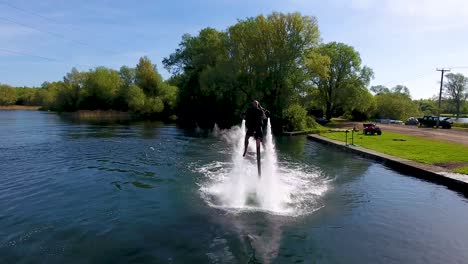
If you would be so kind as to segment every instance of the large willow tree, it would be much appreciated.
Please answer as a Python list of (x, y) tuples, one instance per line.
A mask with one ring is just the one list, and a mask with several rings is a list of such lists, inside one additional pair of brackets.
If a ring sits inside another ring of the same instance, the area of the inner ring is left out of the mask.
[(328, 57), (330, 59), (328, 67), (327, 75), (318, 75), (311, 79), (318, 89), (318, 94), (323, 105), (327, 119), (330, 119), (337, 110), (344, 112), (354, 112), (352, 111), (364, 112), (373, 107), (373, 100), (372, 96), (367, 89), (370, 80), (373, 76), (373, 72), (370, 68), (361, 65), (361, 59), (359, 53), (352, 47), (343, 43), (331, 42), (332, 43), (323, 44), (318, 47), (317, 51), (320, 55)]
[(274, 13), (265, 17), (263, 15), (243, 20), (221, 32), (211, 28), (202, 29), (197, 36), (184, 35), (178, 49), (163, 61), (166, 68), (174, 74), (171, 82), (180, 88), (179, 101), (179, 115), (184, 121), (210, 127), (215, 121), (222, 126), (229, 126), (239, 121), (240, 115), (250, 100), (255, 99), (259, 100), (263, 106), (270, 109), (276, 119), (281, 120), (283, 111), (287, 106), (297, 101), (303, 94), (308, 72), (307, 61), (310, 65), (310, 54), (319, 43), (319, 30), (315, 17), (303, 16), (298, 13), (286, 14)]

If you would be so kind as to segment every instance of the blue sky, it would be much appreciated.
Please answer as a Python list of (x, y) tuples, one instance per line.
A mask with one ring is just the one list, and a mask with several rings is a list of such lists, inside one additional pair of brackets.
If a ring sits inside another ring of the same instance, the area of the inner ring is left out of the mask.
[[(317, 16), (323, 42), (336, 41), (343, 42), (353, 46), (360, 52), (363, 63), (374, 70), (375, 76), (370, 85), (382, 84), (391, 87), (398, 84), (408, 85), (414, 99), (428, 98), (438, 93), (440, 74), (434, 70), (439, 67), (454, 67), (451, 72), (459, 72), (468, 75), (468, 0), (337, 0), (322, 1), (304, 0), (255, 0), (158, 1), (140, 0), (136, 1), (106, 0), (97, 1), (83, 0), (0, 0), (0, 82), (18, 86), (38, 86), (44, 81), (60, 80), (74, 66), (81, 70), (102, 66), (118, 69), (123, 65), (134, 66), (140, 57), (146, 55), (157, 65), (158, 69), (166, 79), (169, 75), (162, 66), (161, 60), (176, 49), (183, 33), (197, 34), (200, 29), (210, 26), (223, 31), (239, 19), (274, 12), (300, 12), (304, 15)], [(41, 57), (27, 56), (13, 52), (22, 53)]]

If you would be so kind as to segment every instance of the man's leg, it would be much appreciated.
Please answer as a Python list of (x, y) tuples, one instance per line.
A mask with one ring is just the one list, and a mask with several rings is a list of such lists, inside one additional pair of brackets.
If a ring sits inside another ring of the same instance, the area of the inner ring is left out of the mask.
[(244, 148), (245, 146), (243, 156), (245, 157), (247, 150), (249, 142), (249, 137), (250, 137), (247, 133), (245, 137)]

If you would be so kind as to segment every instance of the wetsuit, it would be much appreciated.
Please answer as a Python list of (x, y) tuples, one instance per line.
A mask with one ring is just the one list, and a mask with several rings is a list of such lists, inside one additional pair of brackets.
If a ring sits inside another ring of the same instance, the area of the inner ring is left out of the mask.
[(258, 108), (253, 107), (249, 107), (245, 113), (246, 121), (247, 133), (245, 134), (249, 137), (254, 136), (255, 139), (259, 139), (262, 140), (263, 138), (263, 130), (262, 132), (263, 120), (267, 118), (266, 117), (264, 111)]

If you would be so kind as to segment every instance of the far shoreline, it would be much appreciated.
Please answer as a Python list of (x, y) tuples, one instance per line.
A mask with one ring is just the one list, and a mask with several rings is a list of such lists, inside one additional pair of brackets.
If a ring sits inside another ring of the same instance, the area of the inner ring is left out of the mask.
[(40, 109), (42, 107), (40, 106), (35, 106), (17, 105), (0, 105), (0, 110), (36, 110), (36, 111)]

